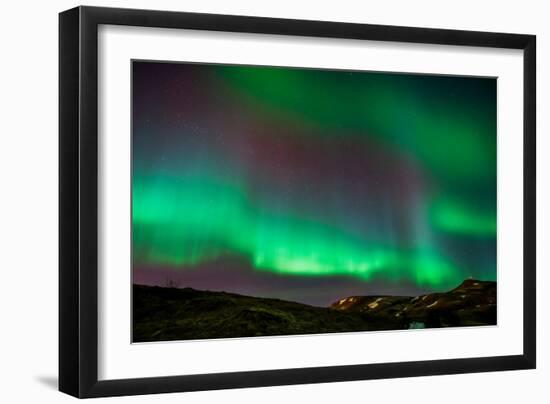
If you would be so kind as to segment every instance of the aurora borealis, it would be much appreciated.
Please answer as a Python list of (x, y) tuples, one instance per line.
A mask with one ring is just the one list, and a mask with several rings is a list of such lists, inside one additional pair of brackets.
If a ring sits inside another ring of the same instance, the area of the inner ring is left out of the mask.
[(496, 79), (271, 67), (134, 61), (132, 65), (132, 254), (134, 283), (163, 285), (169, 280), (182, 286), (277, 298), (325, 306), (349, 294), (386, 293), (397, 294), (447, 290), (469, 277), (496, 281)]

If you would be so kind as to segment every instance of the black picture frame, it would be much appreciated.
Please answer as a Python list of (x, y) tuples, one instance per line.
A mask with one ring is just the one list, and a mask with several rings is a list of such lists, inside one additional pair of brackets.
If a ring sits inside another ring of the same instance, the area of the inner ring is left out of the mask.
[[(284, 385), (494, 371), (536, 368), (536, 321), (535, 196), (536, 36), (528, 35), (403, 27), (317, 21), (110, 8), (78, 7), (59, 13), (59, 24), (59, 390), (79, 398)], [(524, 194), (523, 269), (523, 355), (356, 365), (173, 376), (99, 381), (98, 376), (98, 128), (98, 28), (100, 24), (187, 29), (400, 42), (518, 49), (523, 50), (524, 69), (523, 84), (523, 138), (524, 144), (523, 167)]]

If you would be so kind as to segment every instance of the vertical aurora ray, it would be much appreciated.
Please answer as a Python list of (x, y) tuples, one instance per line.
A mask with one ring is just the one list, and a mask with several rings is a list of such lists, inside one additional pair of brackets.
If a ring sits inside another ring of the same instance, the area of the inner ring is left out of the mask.
[[(147, 274), (148, 283), (163, 283), (167, 269), (185, 283), (187, 273), (200, 278), (201, 267), (212, 265), (222, 278), (238, 259), (239, 292), (253, 291), (266, 275), (279, 277), (269, 295), (314, 304), (328, 303), (341, 293), (337, 286), (342, 278), (359, 291), (374, 283), (402, 291), (405, 284), (412, 290), (440, 290), (454, 286), (468, 277), (496, 280), (496, 80), (488, 79), (259, 67), (133, 62), (133, 176), (132, 209), (134, 274)], [(309, 300), (302, 278), (334, 280), (335, 287)], [(223, 288), (209, 270), (200, 284)]]

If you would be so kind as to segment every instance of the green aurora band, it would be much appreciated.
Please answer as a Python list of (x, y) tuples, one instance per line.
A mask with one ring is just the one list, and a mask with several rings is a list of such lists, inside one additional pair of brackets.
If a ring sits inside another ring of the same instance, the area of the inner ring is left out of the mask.
[(161, 180), (155, 179), (153, 185), (143, 178), (134, 182), (134, 202), (133, 210), (134, 232), (134, 247), (136, 251), (147, 251), (146, 257), (137, 256), (138, 260), (146, 259), (152, 262), (176, 266), (195, 265), (231, 251), (250, 257), (255, 268), (287, 274), (310, 276), (337, 275), (352, 275), (367, 280), (379, 275), (392, 280), (412, 279), (419, 284), (438, 285), (445, 281), (456, 282), (460, 277), (458, 270), (437, 255), (429, 246), (408, 251), (397, 251), (352, 237), (341, 230), (320, 222), (308, 221), (299, 217), (281, 216), (263, 211), (248, 200), (246, 190), (211, 177), (171, 178), (165, 176)]

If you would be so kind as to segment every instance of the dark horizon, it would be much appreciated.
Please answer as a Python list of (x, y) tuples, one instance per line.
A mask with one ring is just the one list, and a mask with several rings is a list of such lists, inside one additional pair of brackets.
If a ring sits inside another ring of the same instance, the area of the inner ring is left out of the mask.
[[(224, 262), (208, 263), (192, 268), (175, 269), (158, 267), (154, 268), (134, 268), (132, 282), (135, 285), (186, 288), (190, 288), (201, 291), (223, 292), (261, 298), (272, 298), (306, 304), (317, 307), (327, 307), (343, 298), (354, 296), (373, 296), (378, 295), (401, 296), (417, 296), (437, 292), (446, 292), (460, 285), (466, 278), (449, 288), (442, 288), (438, 289), (417, 287), (413, 282), (402, 282), (396, 285), (380, 280), (358, 283), (352, 277), (306, 278), (300, 277), (290, 278), (266, 271), (255, 271), (238, 258)], [(476, 279), (482, 281), (488, 279)]]

